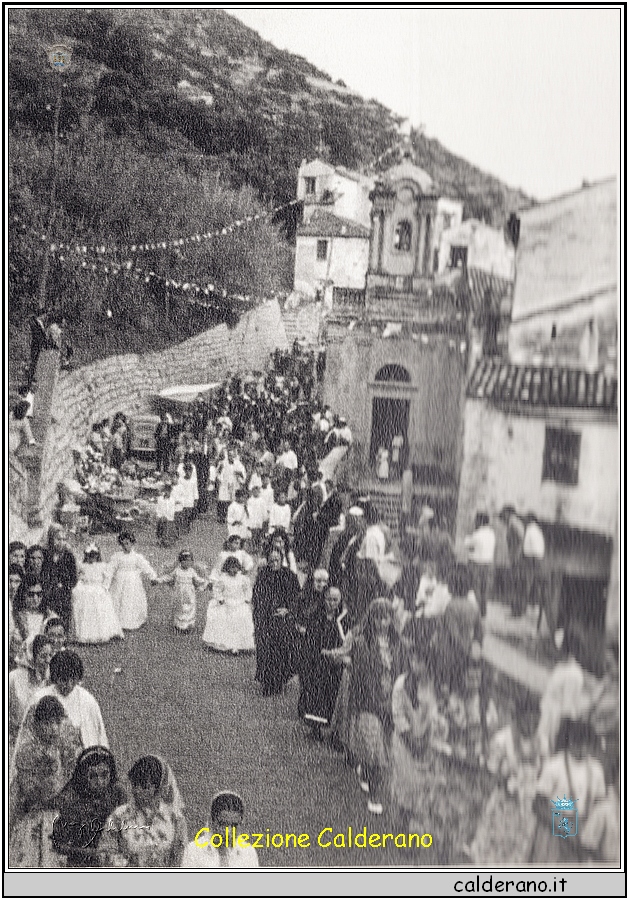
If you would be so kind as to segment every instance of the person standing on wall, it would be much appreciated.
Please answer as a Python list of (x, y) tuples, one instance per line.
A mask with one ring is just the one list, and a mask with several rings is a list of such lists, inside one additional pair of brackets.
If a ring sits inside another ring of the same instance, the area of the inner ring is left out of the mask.
[(489, 516), (484, 512), (476, 514), (475, 527), (473, 534), (466, 536), (464, 542), (466, 548), (468, 552), (468, 559), (471, 569), (473, 588), (479, 604), (480, 614), (483, 619), (486, 615), (488, 595), (493, 586), (493, 575), (496, 540), (495, 532), (490, 524)]

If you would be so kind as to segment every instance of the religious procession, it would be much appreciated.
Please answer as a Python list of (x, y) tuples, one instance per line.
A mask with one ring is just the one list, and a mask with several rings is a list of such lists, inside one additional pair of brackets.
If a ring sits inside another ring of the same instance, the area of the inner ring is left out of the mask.
[[(212, 224), (166, 227), (160, 207), (149, 232), (72, 222), (70, 174), (54, 170), (49, 224), (38, 229), (24, 221), (25, 195), (12, 195), (16, 297), (27, 246), (42, 257), (38, 303), (30, 284), (12, 332), (9, 447), (8, 637), (9, 867), (18, 869), (369, 866), (618, 867), (620, 858), (620, 619), (618, 481), (617, 277), (615, 260), (616, 180), (609, 179), (546, 202), (503, 209), (501, 227), (493, 226), (429, 168), (417, 139), (398, 132), (394, 149), (352, 171), (326, 149), (294, 163), (296, 195), (259, 207), (241, 193), (225, 204), (209, 169), (195, 176)], [(291, 290), (271, 292), (265, 279), (280, 234), (292, 228)], [(92, 60), (97, 25), (113, 40), (115, 22), (92, 13), (73, 38), (78, 59)], [(383, 838), (364, 848), (343, 836), (364, 831)], [(101, 114), (116, 92), (108, 82), (94, 101)], [(154, 177), (130, 169), (130, 194)], [(52, 65), (69, 66), (69, 48), (58, 44)], [(170, 193), (178, 198), (188, 184), (182, 175)], [(335, 840), (298, 842), (317, 833)]]

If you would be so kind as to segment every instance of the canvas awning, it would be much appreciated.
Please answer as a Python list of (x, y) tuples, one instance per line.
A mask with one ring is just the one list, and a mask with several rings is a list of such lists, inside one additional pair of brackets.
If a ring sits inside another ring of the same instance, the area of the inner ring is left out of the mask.
[(191, 403), (198, 399), (202, 399), (220, 387), (221, 382), (212, 382), (212, 383), (185, 385), (176, 385), (164, 389), (157, 395), (159, 399), (177, 402), (184, 404)]

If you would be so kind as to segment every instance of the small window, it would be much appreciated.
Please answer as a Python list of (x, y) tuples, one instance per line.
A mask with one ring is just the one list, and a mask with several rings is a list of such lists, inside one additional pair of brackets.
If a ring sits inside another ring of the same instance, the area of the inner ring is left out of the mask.
[(573, 431), (546, 427), (542, 481), (552, 481), (569, 485), (577, 485), (580, 453), (581, 434)]
[(396, 227), (394, 237), (394, 248), (401, 252), (407, 252), (411, 250), (412, 228), (411, 223), (407, 220), (401, 220)]
[(328, 240), (317, 240), (317, 260), (326, 260), (328, 252)]
[(452, 246), (450, 256), (450, 268), (455, 269), (460, 268), (465, 269), (467, 265), (467, 247), (456, 246)]
[(316, 192), (316, 177), (305, 177), (305, 187), (306, 195), (314, 195)]

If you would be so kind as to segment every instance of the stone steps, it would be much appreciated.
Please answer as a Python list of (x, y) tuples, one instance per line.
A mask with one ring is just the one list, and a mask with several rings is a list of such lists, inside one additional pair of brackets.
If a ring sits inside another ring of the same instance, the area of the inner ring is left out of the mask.
[(282, 318), (289, 348), (295, 340), (305, 340), (309, 345), (316, 346), (319, 342), (319, 334), (321, 322), (321, 304), (306, 303), (294, 308), (285, 306), (282, 312)]
[(371, 488), (368, 493), (382, 520), (391, 530), (396, 537), (399, 536), (399, 522), (401, 510), (401, 491), (395, 493), (375, 490)]

